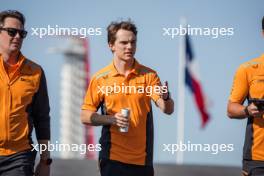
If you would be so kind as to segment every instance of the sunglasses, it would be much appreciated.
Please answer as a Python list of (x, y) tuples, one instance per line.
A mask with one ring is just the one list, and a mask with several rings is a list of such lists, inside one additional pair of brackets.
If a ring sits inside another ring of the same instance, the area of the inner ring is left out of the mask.
[(0, 32), (2, 30), (7, 32), (10, 37), (15, 37), (17, 34), (18, 33), (21, 38), (25, 38), (27, 35), (27, 31), (14, 28), (0, 28)]

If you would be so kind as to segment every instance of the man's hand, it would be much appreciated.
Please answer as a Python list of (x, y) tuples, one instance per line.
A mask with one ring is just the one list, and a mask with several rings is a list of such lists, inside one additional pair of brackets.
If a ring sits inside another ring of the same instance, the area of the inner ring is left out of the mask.
[(120, 127), (124, 128), (129, 126), (129, 118), (127, 118), (124, 116), (119, 112), (117, 113), (116, 113), (112, 119), (112, 121), (113, 119), (112, 124), (117, 126)]
[(164, 91), (164, 94), (162, 91), (161, 95), (160, 95), (163, 100), (168, 100), (170, 98), (169, 95), (170, 97), (169, 92), (168, 85), (168, 81), (165, 81), (164, 84), (163, 88), (164, 87), (166, 91)]
[(40, 159), (40, 161), (37, 166), (35, 170), (35, 176), (50, 176), (50, 166), (45, 163), (43, 163)]
[[(35, 176), (49, 176), (50, 174), (50, 166), (47, 162), (47, 159), (50, 158), (50, 154), (49, 150), (46, 149), (46, 150), (41, 151), (40, 154), (40, 160), (35, 170)], [(41, 145), (45, 145), (47, 147), (49, 143), (49, 140), (38, 140), (38, 143)]]
[[(156, 104), (162, 111), (163, 112), (169, 115), (173, 113), (174, 111), (174, 102), (170, 97), (170, 95), (168, 87), (168, 83), (166, 80), (163, 87), (163, 91), (161, 92), (160, 93), (160, 97), (156, 102)], [(164, 87), (165, 89), (167, 91), (164, 91)]]
[(255, 117), (261, 118), (263, 116), (264, 112), (264, 111), (259, 111), (257, 107), (254, 103), (251, 103), (250, 105), (246, 107), (250, 116)]

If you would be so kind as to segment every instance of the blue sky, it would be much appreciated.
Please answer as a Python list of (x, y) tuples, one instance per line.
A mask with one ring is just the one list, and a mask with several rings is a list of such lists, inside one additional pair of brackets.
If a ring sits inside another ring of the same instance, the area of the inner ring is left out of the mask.
[[(234, 28), (234, 36), (222, 36), (216, 39), (209, 36), (191, 36), (192, 45), (196, 59), (199, 63), (201, 80), (206, 95), (212, 104), (210, 108), (211, 120), (206, 128), (201, 130), (199, 116), (190, 93), (186, 91), (185, 105), (187, 109), (185, 117), (185, 140), (192, 143), (211, 144), (234, 144), (234, 152), (221, 152), (216, 155), (206, 152), (184, 152), (184, 164), (205, 164), (234, 165), (239, 166), (241, 162), (246, 120), (229, 120), (226, 115), (226, 106), (235, 70), (240, 64), (263, 53), (264, 39), (261, 35), (261, 20), (264, 10), (264, 1), (260, 0), (251, 1), (247, 0), (243, 1), (235, 0), (231, 1), (225, 0), (221, 1), (203, 0), (190, 0), (124, 1), (118, 0), (100, 1), (80, 0), (34, 1), (9, 0), (1, 3), (0, 10), (13, 9), (21, 10), (27, 18), (26, 29), (31, 33), (31, 28), (53, 26), (57, 25), (61, 27), (97, 27), (102, 28), (102, 35), (89, 37), (90, 46), (91, 72), (94, 73), (111, 61), (112, 55), (107, 45), (106, 28), (110, 21), (131, 18), (138, 27), (138, 46), (136, 56), (141, 63), (150, 67), (157, 71), (162, 81), (168, 80), (172, 96), (176, 101), (177, 97), (179, 46), (179, 37), (171, 38), (163, 35), (163, 28), (180, 27), (180, 17), (185, 17), (192, 27), (211, 28)], [(45, 37), (41, 39), (29, 34), (22, 49), (23, 54), (42, 65), (46, 73), (50, 98), (51, 106), (53, 141), (58, 140), (59, 136), (59, 125), (60, 73), (63, 62), (63, 55), (47, 53), (47, 49), (53, 46), (63, 46), (64, 44), (60, 38), (54, 37)], [(155, 130), (155, 162), (170, 163), (175, 163), (176, 156), (162, 151), (164, 144), (173, 144), (177, 142), (177, 112), (170, 117), (163, 114), (156, 108), (154, 108)], [(99, 134), (100, 128), (96, 128), (96, 134)]]

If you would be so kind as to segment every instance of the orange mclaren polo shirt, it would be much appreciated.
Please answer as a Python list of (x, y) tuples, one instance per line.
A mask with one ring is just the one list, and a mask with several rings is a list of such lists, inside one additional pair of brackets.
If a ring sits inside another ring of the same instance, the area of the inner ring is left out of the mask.
[[(157, 91), (150, 90), (160, 85), (160, 81), (156, 72), (151, 69), (140, 64), (135, 60), (133, 69), (127, 77), (118, 73), (113, 63), (97, 72), (92, 78), (89, 85), (82, 109), (96, 112), (101, 106), (102, 114), (113, 115), (118, 112), (123, 108), (130, 108), (130, 120), (129, 131), (126, 133), (119, 132), (119, 128), (113, 125), (103, 126), (102, 131), (102, 135), (100, 139), (101, 149), (99, 156), (99, 159), (109, 159), (119, 161), (124, 163), (140, 165), (152, 165), (153, 157), (153, 121), (151, 103), (151, 98), (155, 103), (160, 97)], [(130, 87), (131, 91), (124, 91), (124, 89)], [(104, 88), (105, 91), (100, 90)], [(143, 87), (146, 89), (143, 91)]]
[[(253, 59), (241, 65), (238, 69), (235, 75), (232, 90), (229, 99), (232, 102), (243, 104), (244, 100), (248, 98), (259, 98), (264, 99), (264, 54), (261, 57)], [(264, 161), (264, 117), (260, 118), (250, 118), (249, 116), (247, 126), (244, 147), (243, 159), (246, 160)]]
[(20, 53), (18, 60), (18, 64), (13, 68), (9, 68), (4, 62), (0, 53), (0, 156), (6, 156), (17, 153), (21, 151), (32, 149), (31, 143), (32, 144), (31, 134), (33, 127), (35, 128), (37, 139), (50, 139), (50, 128), (49, 105), (45, 75), (41, 67), (38, 65), (27, 59)]

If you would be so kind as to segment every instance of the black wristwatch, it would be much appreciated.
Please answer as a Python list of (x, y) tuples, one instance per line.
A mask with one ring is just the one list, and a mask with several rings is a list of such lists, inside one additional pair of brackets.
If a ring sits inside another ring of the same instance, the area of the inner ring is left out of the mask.
[(46, 158), (48, 159), (40, 159), (40, 162), (45, 164), (46, 165), (51, 165), (53, 160), (50, 158)]

